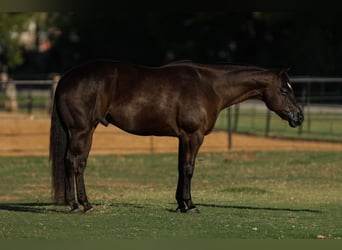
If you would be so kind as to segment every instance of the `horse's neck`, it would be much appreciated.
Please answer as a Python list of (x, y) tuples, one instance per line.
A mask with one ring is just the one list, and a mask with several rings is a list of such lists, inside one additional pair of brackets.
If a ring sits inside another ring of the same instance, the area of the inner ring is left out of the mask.
[(224, 108), (244, 101), (253, 98), (262, 99), (263, 91), (268, 85), (271, 81), (272, 75), (268, 72), (261, 69), (254, 70), (242, 70), (235, 72), (227, 72), (221, 76), (215, 84), (215, 88), (218, 95), (220, 96), (222, 108)]

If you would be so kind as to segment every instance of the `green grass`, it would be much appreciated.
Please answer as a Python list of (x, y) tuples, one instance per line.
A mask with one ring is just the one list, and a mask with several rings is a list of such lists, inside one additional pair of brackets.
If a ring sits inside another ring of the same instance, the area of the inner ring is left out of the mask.
[(171, 239), (175, 238), (228, 239), (289, 239), (342, 238), (342, 172), (339, 152), (234, 152), (232, 153), (199, 153), (193, 183), (193, 199), (200, 210), (201, 214), (181, 214), (172, 212), (176, 207), (174, 196), (177, 179), (176, 154), (113, 156), (94, 156), (89, 158), (86, 176), (89, 197), (96, 209), (91, 214), (69, 214), (68, 207), (52, 205), (50, 199), (50, 181), (47, 157), (0, 157), (0, 239)]

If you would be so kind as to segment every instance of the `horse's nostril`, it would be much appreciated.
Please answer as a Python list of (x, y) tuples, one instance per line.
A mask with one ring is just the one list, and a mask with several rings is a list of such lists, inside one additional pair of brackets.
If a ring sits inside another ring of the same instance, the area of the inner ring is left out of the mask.
[(298, 116), (298, 122), (301, 123), (303, 122), (304, 118), (304, 116), (303, 115), (299, 113)]

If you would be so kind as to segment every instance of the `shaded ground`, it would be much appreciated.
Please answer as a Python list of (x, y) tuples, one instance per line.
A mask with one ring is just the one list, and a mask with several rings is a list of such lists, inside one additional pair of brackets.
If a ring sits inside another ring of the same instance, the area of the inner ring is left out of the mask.
[[(33, 117), (27, 115), (0, 113), (0, 156), (33, 155), (48, 155), (49, 145), (49, 139), (50, 119), (45, 115)], [(106, 154), (150, 153), (177, 152), (178, 147), (176, 138), (166, 137), (144, 137), (129, 134), (113, 126), (105, 127), (99, 125), (94, 136), (91, 154), (95, 155)], [(234, 134), (232, 140), (233, 150), (237, 151), (277, 150), (278, 151), (291, 150), (332, 151), (342, 151), (342, 143), (335, 143), (319, 142), (284, 140)], [(226, 133), (222, 132), (213, 132), (205, 138), (204, 143), (199, 152), (222, 151), (228, 151), (228, 138)]]

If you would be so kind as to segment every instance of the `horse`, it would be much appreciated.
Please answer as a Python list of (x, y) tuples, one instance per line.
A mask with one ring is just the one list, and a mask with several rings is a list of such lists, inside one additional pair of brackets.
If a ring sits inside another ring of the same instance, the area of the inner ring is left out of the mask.
[[(50, 163), (52, 171), (52, 195), (55, 203), (69, 205), (72, 211), (79, 211), (79, 204), (83, 206), (84, 213), (93, 209), (87, 197), (85, 186), (84, 175), (87, 160), (91, 147), (93, 134), (99, 123), (105, 126), (111, 124), (129, 133), (144, 136), (169, 136), (178, 138), (178, 180), (175, 197), (178, 205), (175, 211), (182, 212), (200, 212), (191, 199), (191, 182), (194, 172), (196, 156), (204, 139), (212, 130), (220, 111), (225, 108), (252, 98), (258, 99), (264, 102), (268, 109), (272, 110), (281, 118), (287, 121), (290, 127), (300, 126), (304, 118), (302, 110), (297, 103), (291, 86), (287, 68), (273, 69), (254, 66), (223, 64), (201, 64), (190, 62), (176, 62), (156, 67), (105, 60), (95, 60), (75, 67), (64, 74), (58, 83), (55, 93), (51, 118), (50, 139)], [(75, 183), (77, 194), (77, 203), (75, 197)]]

